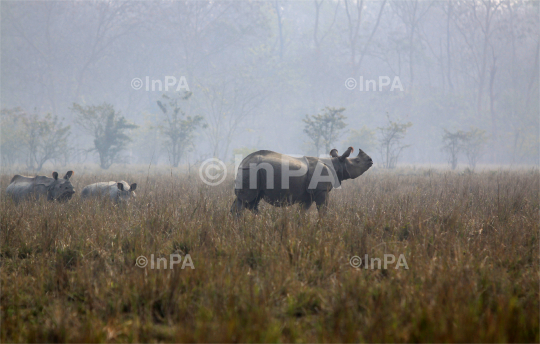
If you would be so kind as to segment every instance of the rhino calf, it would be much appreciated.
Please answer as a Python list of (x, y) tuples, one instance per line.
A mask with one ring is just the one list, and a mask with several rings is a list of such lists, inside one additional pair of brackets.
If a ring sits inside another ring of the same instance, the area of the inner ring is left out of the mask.
[(6, 191), (16, 202), (28, 199), (38, 199), (45, 196), (48, 201), (68, 201), (76, 191), (70, 181), (71, 176), (75, 173), (72, 171), (68, 171), (62, 179), (59, 179), (57, 171), (52, 173), (53, 178), (42, 176), (29, 177), (20, 175), (15, 175), (12, 179)]
[(232, 214), (237, 214), (244, 209), (248, 209), (257, 212), (259, 201), (264, 200), (273, 206), (283, 206), (300, 203), (305, 211), (315, 202), (320, 213), (326, 208), (328, 193), (334, 188), (340, 187), (342, 181), (359, 177), (373, 165), (372, 159), (360, 149), (357, 157), (349, 157), (354, 148), (349, 147), (343, 155), (339, 156), (336, 149), (332, 149), (328, 158), (305, 157), (297, 158), (274, 152), (265, 150), (255, 152), (246, 157), (240, 164), (235, 182), (235, 191), (236, 199), (231, 208)]
[(131, 197), (136, 197), (135, 191), (137, 186), (136, 182), (130, 185), (124, 181), (117, 182), (111, 181), (109, 182), (100, 182), (89, 185), (83, 188), (81, 195), (81, 198), (86, 199), (93, 197), (101, 198), (105, 197), (109, 197), (112, 201), (116, 203), (129, 201)]

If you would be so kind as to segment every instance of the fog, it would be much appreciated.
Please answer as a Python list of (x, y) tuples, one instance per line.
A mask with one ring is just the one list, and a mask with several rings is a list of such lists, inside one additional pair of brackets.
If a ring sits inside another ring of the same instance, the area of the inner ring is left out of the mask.
[[(196, 163), (214, 157), (230, 163), (235, 155), (262, 149), (305, 155), (328, 154), (328, 146), (343, 152), (350, 145), (365, 150), (380, 167), (384, 160), (381, 138), (390, 122), (400, 125), (410, 124), (397, 146), (401, 152), (397, 164), (444, 164), (450, 168), (449, 133), (481, 132), (476, 156), (479, 164), (528, 165), (539, 163), (539, 2), (520, 1), (379, 1), (343, 0), (277, 1), (212, 1), (113, 2), (109, 1), (1, 2), (1, 56), (2, 166), (19, 165), (40, 170), (42, 164), (60, 165), (98, 163), (104, 168), (117, 163), (182, 165)], [(325, 113), (325, 108), (342, 109), (344, 126), (316, 147), (314, 137), (307, 129), (306, 117)], [(96, 149), (100, 118), (91, 116), (102, 111), (111, 111), (126, 120), (116, 143), (112, 143), (109, 151)], [(466, 148), (457, 153), (458, 164), (467, 164)]]

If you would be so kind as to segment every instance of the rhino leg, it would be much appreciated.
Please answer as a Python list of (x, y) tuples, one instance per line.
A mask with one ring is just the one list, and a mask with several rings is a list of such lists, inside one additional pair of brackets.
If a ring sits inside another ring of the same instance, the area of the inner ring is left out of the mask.
[(313, 202), (312, 201), (309, 201), (305, 202), (301, 202), (301, 210), (304, 212), (308, 211), (310, 208)]
[(315, 201), (319, 214), (320, 217), (326, 214), (326, 213), (328, 209), (328, 193), (326, 192), (322, 192), (315, 197)]
[(253, 201), (249, 203), (247, 208), (251, 210), (252, 211), (257, 214), (258, 212), (258, 206), (262, 198), (260, 195), (258, 198)]
[(234, 201), (232, 205), (230, 210), (231, 212), (234, 216), (238, 216), (243, 209), (243, 203), (237, 196)]
[(261, 193), (253, 200), (249, 202), (242, 201), (241, 199), (237, 197), (233, 203), (232, 207), (231, 208), (231, 212), (232, 214), (237, 216), (241, 213), (243, 209), (247, 209), (253, 211), (254, 213), (258, 213), (258, 206), (262, 198), (262, 193)]

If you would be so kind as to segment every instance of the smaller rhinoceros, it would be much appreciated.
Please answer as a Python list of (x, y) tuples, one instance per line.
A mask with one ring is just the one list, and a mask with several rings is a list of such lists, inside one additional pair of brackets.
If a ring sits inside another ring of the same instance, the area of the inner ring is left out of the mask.
[(97, 197), (100, 198), (105, 197), (109, 197), (113, 201), (117, 203), (122, 202), (129, 201), (131, 197), (137, 197), (135, 192), (137, 185), (136, 183), (131, 184), (131, 187), (127, 182), (123, 181), (117, 182), (111, 181), (109, 182), (100, 182), (89, 185), (83, 188), (81, 195), (81, 198), (85, 199), (93, 197)]
[(16, 202), (28, 199), (38, 199), (41, 197), (45, 197), (50, 201), (68, 201), (76, 191), (70, 181), (71, 176), (75, 173), (72, 171), (68, 171), (62, 179), (59, 179), (57, 171), (52, 173), (53, 178), (42, 176), (29, 177), (20, 175), (15, 175), (12, 179), (6, 191)]

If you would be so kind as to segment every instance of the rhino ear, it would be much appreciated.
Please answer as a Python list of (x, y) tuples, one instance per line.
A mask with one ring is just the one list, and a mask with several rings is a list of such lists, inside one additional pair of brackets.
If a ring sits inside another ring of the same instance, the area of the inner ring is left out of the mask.
[(56, 181), (58, 178), (58, 174), (55, 170), (52, 174), (53, 177)]
[(339, 159), (342, 161), (350, 156), (351, 152), (354, 150), (353, 147), (349, 147)]
[(129, 191), (131, 191), (131, 192), (136, 190), (137, 186), (137, 185), (138, 184), (134, 183), (132, 184), (131, 185)]
[(68, 171), (64, 177), (64, 179), (70, 179), (73, 174), (74, 176), (74, 172), (72, 171)]
[(337, 148), (336, 150), (335, 148), (331, 150), (329, 154), (330, 154), (331, 157), (339, 157), (338, 154)]
[(124, 186), (123, 183), (118, 182), (117, 185), (118, 189), (122, 191), (124, 190)]

